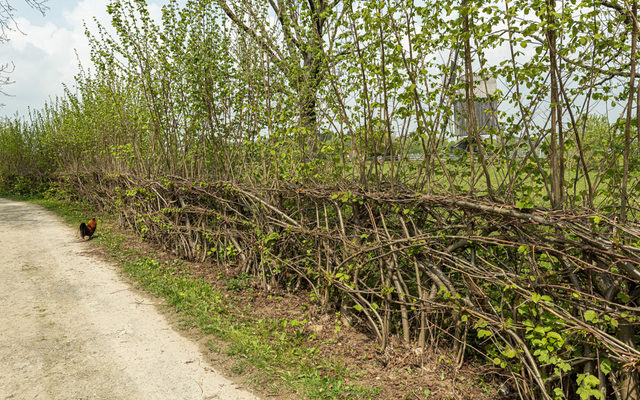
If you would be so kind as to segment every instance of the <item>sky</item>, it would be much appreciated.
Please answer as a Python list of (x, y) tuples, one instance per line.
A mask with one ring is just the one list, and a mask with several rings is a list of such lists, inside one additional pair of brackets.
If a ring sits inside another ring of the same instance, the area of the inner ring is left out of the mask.
[[(95, 32), (94, 16), (103, 25), (110, 26), (110, 17), (106, 11), (109, 0), (48, 0), (46, 4), (49, 8), (44, 16), (28, 6), (24, 0), (9, 0), (16, 9), (15, 18), (20, 30), (9, 32), (9, 42), (0, 44), (0, 64), (14, 64), (14, 70), (9, 76), (13, 83), (1, 89), (9, 95), (0, 95), (0, 117), (12, 117), (18, 114), (26, 117), (29, 107), (33, 110), (41, 109), (46, 102), (64, 93), (64, 84), (73, 87), (74, 77), (79, 71), (79, 62), (86, 69), (91, 67), (90, 52), (83, 22), (85, 22), (91, 31)], [(149, 1), (151, 14), (159, 15), (161, 5), (167, 1)]]

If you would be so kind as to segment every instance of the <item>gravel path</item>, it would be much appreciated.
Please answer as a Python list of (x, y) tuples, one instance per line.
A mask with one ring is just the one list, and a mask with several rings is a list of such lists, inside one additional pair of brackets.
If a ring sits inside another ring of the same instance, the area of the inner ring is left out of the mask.
[(53, 214), (35, 205), (0, 199), (0, 399), (223, 399), (227, 400), (256, 399), (253, 395), (240, 389), (209, 366), (196, 345), (175, 331), (146, 296), (139, 294), (120, 278), (117, 267), (89, 254), (92, 246), (78, 238), (77, 233)]

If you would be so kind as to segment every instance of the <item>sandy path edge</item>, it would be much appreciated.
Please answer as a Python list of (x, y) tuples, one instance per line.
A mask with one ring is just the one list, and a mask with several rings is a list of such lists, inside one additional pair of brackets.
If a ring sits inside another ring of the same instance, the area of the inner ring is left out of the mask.
[(196, 345), (175, 331), (147, 298), (138, 294), (120, 278), (117, 267), (89, 254), (90, 244), (79, 240), (74, 231), (52, 213), (36, 205), (0, 199), (0, 399), (257, 399), (254, 395), (240, 389), (209, 366)]

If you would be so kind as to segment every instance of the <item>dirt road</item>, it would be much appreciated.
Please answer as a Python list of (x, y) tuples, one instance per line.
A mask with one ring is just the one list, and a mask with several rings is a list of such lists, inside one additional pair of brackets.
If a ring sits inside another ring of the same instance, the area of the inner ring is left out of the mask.
[(38, 206), (0, 199), (0, 399), (223, 399), (227, 400), (256, 399), (253, 395), (236, 388), (234, 384), (218, 374), (205, 362), (196, 345), (173, 330), (148, 297), (139, 294), (120, 278), (116, 267), (89, 254), (93, 246), (79, 240), (74, 229), (68, 227), (56, 216)]

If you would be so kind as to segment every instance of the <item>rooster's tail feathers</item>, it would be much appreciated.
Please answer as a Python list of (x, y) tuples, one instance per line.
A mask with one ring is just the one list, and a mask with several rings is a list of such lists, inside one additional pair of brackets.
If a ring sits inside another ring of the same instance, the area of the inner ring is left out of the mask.
[(90, 234), (87, 225), (83, 222), (84, 223), (81, 223), (79, 228), (81, 236), (83, 237), (87, 236)]

